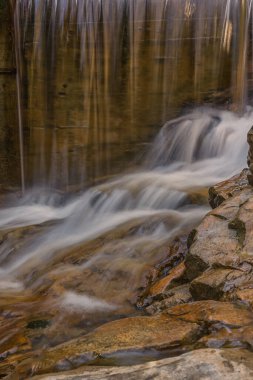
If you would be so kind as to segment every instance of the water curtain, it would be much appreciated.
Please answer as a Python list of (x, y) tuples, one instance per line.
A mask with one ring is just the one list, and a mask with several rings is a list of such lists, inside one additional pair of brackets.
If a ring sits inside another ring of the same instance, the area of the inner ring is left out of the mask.
[(253, 32), (252, 9), (252, 0), (112, 0), (17, 0), (15, 15), (15, 32), (19, 65), (23, 68), (22, 88), (17, 93), (24, 93), (22, 101), (25, 109), (24, 128), (28, 131), (24, 149), (26, 178), (27, 186), (36, 185), (65, 189), (70, 189), (101, 177), (118, 172), (126, 166), (126, 162), (139, 151), (139, 144), (146, 142), (158, 131), (159, 126), (178, 113), (183, 105), (210, 103), (221, 103), (241, 112), (245, 109), (252, 89), (252, 36)]

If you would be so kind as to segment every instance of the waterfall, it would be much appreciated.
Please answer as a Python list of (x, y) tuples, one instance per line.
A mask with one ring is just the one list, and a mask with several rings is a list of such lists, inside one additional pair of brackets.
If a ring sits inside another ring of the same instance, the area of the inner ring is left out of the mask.
[(20, 169), (21, 187), (21, 191), (24, 196), (25, 190), (25, 180), (24, 157), (24, 146), (23, 129), (23, 125), (22, 94), (22, 61), (23, 63), (21, 48), (21, 40), (20, 9), (19, 4), (17, 5), (15, 0), (11, 0), (11, 4), (13, 11), (14, 36), (15, 55), (16, 69), (16, 76), (17, 98), (17, 108), (19, 132), (19, 139), (20, 161)]
[(22, 180), (25, 191), (22, 198), (6, 197), (0, 212), (0, 293), (7, 305), (3, 312), (18, 320), (26, 330), (26, 320), (35, 320), (48, 326), (37, 339), (31, 334), (33, 349), (46, 349), (83, 334), (107, 321), (137, 314), (136, 299), (156, 277), (158, 272), (169, 273), (174, 264), (184, 259), (187, 237), (209, 210), (207, 197), (208, 187), (237, 173), (246, 165), (247, 147), (247, 132), (252, 125), (253, 109), (250, 105), (252, 86), (252, 39), (253, 33), (252, 0), (17, 0), (15, 11), (16, 58), (18, 71), (17, 80)]
[[(215, 0), (211, 1), (201, 0), (92, 0), (19, 0), (16, 4), (16, 11), (22, 31), (20, 36), (23, 55), (19, 60), (23, 67), (23, 85), (25, 116), (24, 125), (27, 131), (24, 156), (27, 187), (36, 186), (67, 190), (82, 188), (102, 177), (118, 173), (128, 166), (128, 157), (134, 157), (143, 143), (149, 143), (162, 124), (179, 113), (184, 104), (220, 103), (242, 113), (252, 92), (252, 0)], [(19, 46), (19, 35), (16, 42)]]
[[(164, 125), (154, 142), (143, 164), (142, 170), (120, 176), (113, 180), (92, 188), (75, 198), (63, 203), (52, 196), (32, 192), (25, 197), (14, 207), (0, 210), (0, 230), (5, 231), (18, 228), (49, 223), (46, 229), (30, 240), (15, 253), (7, 242), (0, 246), (0, 261), (5, 273), (19, 278), (22, 272), (30, 273), (30, 266), (43, 265), (62, 256), (62, 252), (78, 244), (83, 244), (125, 224), (137, 220), (142, 220), (141, 224), (145, 225), (144, 220), (156, 220), (153, 229), (141, 232), (141, 227), (134, 232), (128, 243), (128, 248), (138, 245), (142, 241), (150, 244), (163, 241), (176, 234), (187, 226), (192, 226), (203, 216), (207, 208), (191, 202), (188, 194), (207, 187), (240, 171), (246, 163), (247, 147), (246, 136), (252, 122), (253, 112), (251, 108), (242, 118), (230, 112), (199, 109)], [(104, 252), (93, 254), (91, 260), (101, 260)], [(164, 217), (170, 221), (163, 225)], [(123, 255), (128, 255), (127, 251), (123, 251)]]

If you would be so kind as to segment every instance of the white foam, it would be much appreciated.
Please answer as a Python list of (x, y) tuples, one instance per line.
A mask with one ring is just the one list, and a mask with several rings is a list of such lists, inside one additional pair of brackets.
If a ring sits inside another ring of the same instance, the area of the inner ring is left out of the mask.
[[(144, 240), (167, 239), (186, 226), (194, 226), (208, 210), (197, 205), (188, 205), (188, 209), (180, 207), (187, 202), (187, 193), (195, 188), (200, 189), (214, 184), (240, 171), (246, 165), (247, 148), (246, 135), (252, 124), (253, 114), (251, 108), (242, 118), (230, 112), (202, 109), (170, 122), (164, 126), (154, 143), (142, 170), (133, 173), (120, 176), (114, 180), (90, 189), (63, 206), (45, 203), (34, 203), (34, 197), (27, 196), (25, 202), (16, 206), (0, 211), (0, 230), (52, 221), (57, 221), (42, 231), (14, 254), (5, 251), (10, 248), (3, 243), (0, 247), (0, 259), (2, 255), (4, 272), (16, 276), (21, 272), (28, 270), (30, 262), (37, 265), (44, 264), (53, 258), (64, 249), (93, 239), (126, 223), (142, 218), (146, 220), (158, 217), (158, 226), (160, 216), (171, 220), (170, 230), (159, 228), (157, 233), (159, 237), (151, 236), (149, 232), (140, 237)], [(130, 246), (139, 243), (137, 236), (133, 236)], [(161, 162), (160, 151), (165, 153)], [(91, 257), (91, 262), (96, 261), (96, 257)], [(176, 128), (173, 135), (170, 130)], [(189, 137), (192, 129), (193, 137)], [(7, 258), (6, 264), (3, 257)]]
[(80, 310), (89, 313), (94, 312), (105, 311), (103, 312), (110, 311), (117, 309), (117, 306), (96, 298), (82, 294), (78, 294), (74, 292), (67, 292), (64, 296), (62, 301), (61, 303), (62, 307), (70, 309), (76, 311)]

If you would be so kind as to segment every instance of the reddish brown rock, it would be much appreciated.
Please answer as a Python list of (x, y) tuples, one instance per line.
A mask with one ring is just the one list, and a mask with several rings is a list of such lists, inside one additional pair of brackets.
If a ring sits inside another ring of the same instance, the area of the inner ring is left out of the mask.
[(149, 292), (151, 296), (155, 296), (167, 290), (172, 283), (174, 281), (179, 279), (184, 273), (185, 269), (185, 265), (183, 262), (171, 270), (170, 274), (160, 280), (153, 285), (151, 287)]
[(252, 307), (253, 307), (253, 283), (249, 285), (245, 288), (239, 288), (239, 289), (235, 291), (234, 296), (235, 299), (239, 300), (248, 305)]
[(177, 318), (182, 320), (191, 322), (196, 323), (222, 323), (228, 326), (240, 327), (249, 325), (253, 323), (253, 312), (244, 307), (241, 306), (234, 303), (227, 302), (209, 301), (199, 301), (195, 302), (186, 304), (178, 305), (167, 310), (166, 312), (169, 316)]
[(21, 377), (30, 372), (33, 366), (33, 373), (37, 373), (69, 369), (77, 367), (92, 359), (102, 356), (119, 352), (132, 350), (133, 351), (151, 348), (163, 349), (177, 346), (181, 346), (186, 343), (195, 341), (198, 337), (201, 330), (199, 324), (173, 318), (164, 315), (149, 317), (137, 317), (127, 318), (108, 323), (101, 326), (89, 334), (61, 345), (57, 346), (46, 351), (36, 359), (26, 361), (20, 364), (18, 371)]

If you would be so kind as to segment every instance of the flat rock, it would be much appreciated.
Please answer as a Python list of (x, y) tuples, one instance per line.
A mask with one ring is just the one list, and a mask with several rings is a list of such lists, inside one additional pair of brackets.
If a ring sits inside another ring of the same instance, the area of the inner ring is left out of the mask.
[(33, 378), (35, 380), (80, 380), (84, 379), (89, 380), (111, 379), (124, 380), (146, 380), (151, 379), (162, 380), (166, 379), (171, 380), (184, 380), (188, 379), (195, 380), (205, 380), (209, 379), (216, 380), (249, 380), (253, 378), (253, 353), (242, 349), (228, 349), (224, 350), (208, 349), (201, 349), (173, 358), (169, 358), (140, 365), (127, 367), (115, 367), (103, 368), (99, 367), (93, 368), (80, 368), (79, 370), (61, 374), (55, 374), (42, 376)]
[(69, 370), (78, 367), (87, 362), (106, 355), (124, 351), (132, 351), (155, 348), (156, 349), (163, 349), (177, 346), (181, 346), (185, 343), (199, 339), (200, 326), (196, 323), (189, 321), (178, 320), (169, 316), (163, 315), (149, 317), (138, 317), (126, 318), (108, 323), (101, 326), (92, 332), (80, 338), (73, 340), (50, 349), (42, 354), (36, 359), (26, 361), (21, 364), (18, 369), (21, 378), (26, 376), (33, 368), (33, 373), (40, 373), (52, 371)]
[(191, 303), (174, 306), (166, 311), (167, 314), (172, 317), (175, 317), (184, 321), (196, 323), (221, 323), (228, 326), (240, 327), (249, 325), (253, 323), (253, 312), (249, 310), (242, 306), (235, 303), (214, 301), (199, 301)]

